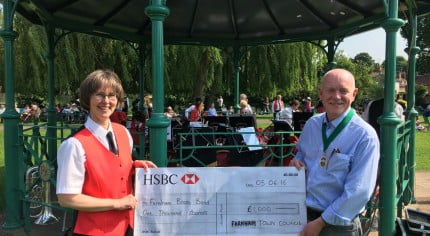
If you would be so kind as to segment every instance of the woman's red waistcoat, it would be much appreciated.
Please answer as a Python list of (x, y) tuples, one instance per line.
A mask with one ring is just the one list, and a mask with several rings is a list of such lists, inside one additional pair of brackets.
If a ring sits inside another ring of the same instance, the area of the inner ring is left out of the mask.
[[(118, 148), (118, 156), (109, 151), (88, 129), (83, 129), (73, 136), (78, 139), (84, 148), (86, 154), (85, 171), (86, 169), (82, 193), (91, 196), (99, 198), (108, 198), (119, 199), (132, 193), (132, 170), (133, 164), (128, 136), (123, 126), (115, 123), (111, 123), (114, 131)], [(128, 227), (133, 226), (134, 210), (111, 210), (100, 212), (91, 212), (79, 211), (74, 231), (73, 233), (89, 235), (110, 235), (115, 236), (124, 235)]]
[(199, 120), (200, 116), (200, 110), (199, 112), (198, 108), (196, 108), (190, 112), (189, 117), (189, 121), (190, 121), (194, 122)]

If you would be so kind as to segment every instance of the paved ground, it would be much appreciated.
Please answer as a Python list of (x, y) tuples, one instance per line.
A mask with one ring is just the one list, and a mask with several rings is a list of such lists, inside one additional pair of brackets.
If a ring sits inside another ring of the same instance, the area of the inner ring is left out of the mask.
[(416, 176), (415, 191), (415, 195), (417, 202), (418, 203), (410, 206), (409, 207), (428, 212), (430, 212), (430, 172), (416, 172)]
[[(407, 207), (416, 209), (421, 211), (430, 212), (430, 172), (416, 172), (415, 195), (416, 200), (416, 204), (409, 205)], [(13, 230), (5, 231), (0, 228), (0, 236), (42, 236), (61, 235), (65, 234), (62, 231), (63, 216), (63, 212), (54, 212), (54, 215), (58, 217), (60, 220), (59, 222), (51, 225), (43, 226), (33, 224), (30, 233), (25, 233), (24, 230)], [(369, 235), (373, 236), (377, 236), (379, 232), (373, 232)], [(0, 216), (0, 221), (3, 222), (3, 218), (2, 220)]]
[[(417, 210), (426, 212), (430, 214), (430, 172), (417, 171), (415, 175), (415, 194), (416, 204), (412, 204), (405, 207), (415, 209)], [(373, 236), (377, 236), (379, 232), (373, 232), (369, 235)]]

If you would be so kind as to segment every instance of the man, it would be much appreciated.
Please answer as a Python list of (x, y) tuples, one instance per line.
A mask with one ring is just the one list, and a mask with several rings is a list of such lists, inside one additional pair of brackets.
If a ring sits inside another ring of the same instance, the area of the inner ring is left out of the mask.
[(277, 120), (278, 118), (278, 113), (282, 110), (284, 109), (284, 104), (282, 100), (282, 96), (281, 95), (277, 95), (277, 96), (276, 100), (273, 101), (272, 106), (272, 110), (274, 119)]
[(307, 97), (305, 104), (305, 111), (308, 112), (313, 112), (314, 108), (312, 105), (312, 101), (310, 97)]
[(375, 130), (355, 113), (351, 106), (359, 90), (355, 86), (355, 78), (350, 72), (343, 69), (335, 69), (326, 73), (319, 88), (319, 95), (326, 112), (314, 116), (306, 122), (304, 129), (297, 144), (298, 152), (289, 165), (299, 168), (306, 167), (307, 173), (306, 185), (307, 189), (306, 203), (308, 215), (308, 222), (301, 233), (300, 236), (317, 235), (343, 236), (354, 235), (361, 235), (361, 226), (358, 216), (364, 209), (374, 190), (377, 175), (379, 158), (379, 141)]
[(223, 97), (220, 95), (218, 99), (217, 98), (218, 107), (221, 108), (222, 108), (223, 104)]
[(217, 112), (215, 106), (214, 102), (213, 104), (212, 102), (209, 109), (208, 108), (207, 116), (217, 116)]

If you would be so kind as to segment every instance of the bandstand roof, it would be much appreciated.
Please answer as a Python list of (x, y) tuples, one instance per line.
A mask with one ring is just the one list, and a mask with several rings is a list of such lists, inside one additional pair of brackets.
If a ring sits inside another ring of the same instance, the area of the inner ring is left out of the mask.
[[(381, 22), (387, 17), (387, 1), (381, 0), (169, 0), (166, 4), (171, 11), (164, 24), (164, 38), (166, 44), (192, 44), (211, 45), (228, 44), (245, 45), (325, 39), (333, 37), (340, 39), (344, 37), (379, 27)], [(145, 9), (149, 4), (149, 0), (21, 0), (16, 10), (32, 22), (38, 24), (48, 22), (58, 28), (134, 42), (150, 42), (151, 36), (151, 20), (144, 14)], [(419, 14), (430, 12), (430, 0), (401, 0), (399, 9), (400, 13), (407, 11), (408, 5), (416, 8)]]

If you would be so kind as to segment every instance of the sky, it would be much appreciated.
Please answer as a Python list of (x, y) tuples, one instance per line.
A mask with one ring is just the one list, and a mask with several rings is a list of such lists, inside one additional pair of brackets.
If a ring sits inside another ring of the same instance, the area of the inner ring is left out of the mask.
[[(385, 46), (386, 36), (385, 31), (381, 28), (352, 36), (344, 39), (344, 40), (339, 46), (337, 50), (339, 52), (341, 49), (347, 57), (352, 58), (356, 55), (362, 52), (366, 52), (378, 63), (382, 63), (385, 59)], [(402, 56), (406, 59), (408, 58), (406, 53), (403, 51), (407, 44), (407, 41), (398, 32), (397, 43), (397, 56)]]

